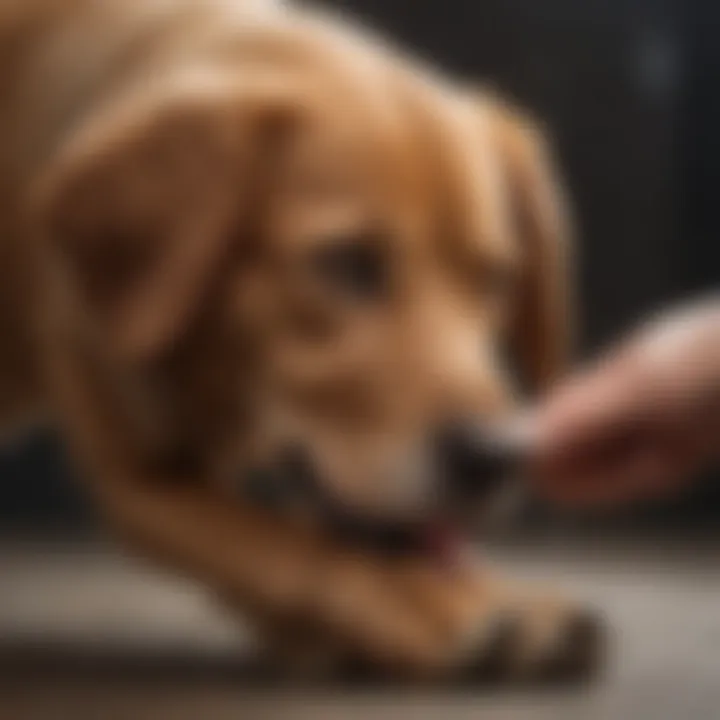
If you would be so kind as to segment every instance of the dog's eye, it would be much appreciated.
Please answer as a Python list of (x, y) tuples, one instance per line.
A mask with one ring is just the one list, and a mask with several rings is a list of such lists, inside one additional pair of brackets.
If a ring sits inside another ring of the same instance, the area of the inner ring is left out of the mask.
[(328, 242), (313, 252), (311, 259), (311, 266), (313, 274), (328, 287), (358, 300), (372, 300), (381, 297), (387, 289), (388, 277), (386, 258), (376, 238), (363, 234)]

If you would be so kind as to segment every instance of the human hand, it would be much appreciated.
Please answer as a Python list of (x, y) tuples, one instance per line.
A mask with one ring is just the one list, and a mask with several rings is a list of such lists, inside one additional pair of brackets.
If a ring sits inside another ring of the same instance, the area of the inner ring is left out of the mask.
[(672, 491), (707, 463), (720, 456), (720, 301), (715, 299), (703, 304), (684, 308), (657, 319), (611, 350), (592, 366), (577, 374), (550, 394), (533, 415), (534, 454), (533, 471), (540, 492), (549, 499), (568, 505), (604, 505), (631, 501)]

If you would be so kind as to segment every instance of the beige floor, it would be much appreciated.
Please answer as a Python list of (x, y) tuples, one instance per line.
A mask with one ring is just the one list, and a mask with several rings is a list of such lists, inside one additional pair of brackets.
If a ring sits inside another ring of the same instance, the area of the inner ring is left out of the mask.
[(617, 547), (601, 551), (544, 549), (500, 550), (495, 555), (524, 574), (552, 578), (602, 606), (616, 632), (615, 655), (606, 678), (589, 690), (514, 693), (479, 690), (422, 692), (414, 691), (281, 690), (253, 684), (240, 674), (239, 663), (247, 640), (234, 623), (220, 616), (197, 589), (159, 576), (108, 551), (8, 545), (0, 553), (0, 720), (124, 719), (149, 720), (249, 718), (258, 720), (389, 718), (460, 720), (471, 717), (498, 720), (720, 720), (720, 558), (711, 550), (669, 553), (659, 548), (639, 550)]

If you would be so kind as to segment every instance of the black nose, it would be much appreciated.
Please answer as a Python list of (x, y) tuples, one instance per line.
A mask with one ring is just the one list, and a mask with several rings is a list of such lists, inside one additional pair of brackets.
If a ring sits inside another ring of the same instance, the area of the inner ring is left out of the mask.
[(506, 442), (500, 433), (486, 426), (471, 422), (448, 424), (436, 434), (436, 456), (444, 486), (449, 494), (456, 500), (481, 499), (498, 487), (505, 479), (519, 468), (521, 460), (521, 452), (513, 443)]

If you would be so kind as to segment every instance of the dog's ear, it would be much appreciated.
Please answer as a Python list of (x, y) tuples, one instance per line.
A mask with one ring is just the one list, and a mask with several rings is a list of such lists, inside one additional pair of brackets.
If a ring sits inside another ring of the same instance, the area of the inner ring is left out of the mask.
[(198, 311), (216, 270), (221, 267), (257, 196), (263, 149), (290, 107), (278, 97), (232, 85), (199, 84), (109, 110), (74, 137), (40, 186), (38, 209), (44, 241), (53, 252), (88, 320), (88, 326), (119, 359), (136, 362), (155, 358), (179, 339)]
[(571, 312), (573, 305), (570, 264), (571, 244), (570, 221), (562, 187), (545, 137), (536, 124), (515, 109), (499, 103), (491, 111), (493, 130), (499, 149), (509, 195), (513, 226), (517, 235), (521, 253), (521, 280), (511, 328), (510, 347), (518, 359), (522, 378), (531, 390), (538, 391), (550, 384), (566, 368), (572, 349), (574, 319)]

